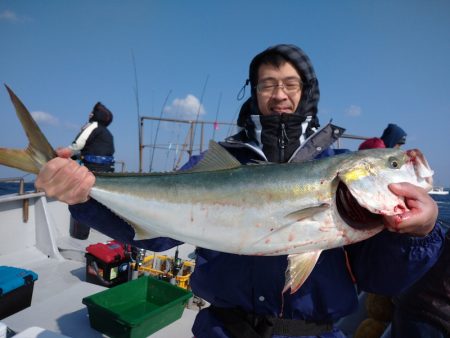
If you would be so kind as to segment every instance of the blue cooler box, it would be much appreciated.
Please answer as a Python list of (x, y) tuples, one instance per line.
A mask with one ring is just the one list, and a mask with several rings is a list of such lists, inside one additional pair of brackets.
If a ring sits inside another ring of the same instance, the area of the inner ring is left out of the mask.
[(38, 275), (32, 271), (10, 266), (0, 266), (0, 320), (30, 306), (33, 292), (34, 282), (38, 279)]

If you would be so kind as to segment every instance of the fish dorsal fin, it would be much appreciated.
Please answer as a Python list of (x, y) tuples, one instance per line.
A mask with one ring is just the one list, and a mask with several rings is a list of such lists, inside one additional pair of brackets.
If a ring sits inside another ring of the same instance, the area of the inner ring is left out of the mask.
[(215, 141), (211, 140), (209, 143), (209, 147), (201, 161), (191, 169), (185, 171), (192, 172), (197, 172), (212, 171), (230, 169), (236, 168), (242, 165), (241, 163), (227, 151)]

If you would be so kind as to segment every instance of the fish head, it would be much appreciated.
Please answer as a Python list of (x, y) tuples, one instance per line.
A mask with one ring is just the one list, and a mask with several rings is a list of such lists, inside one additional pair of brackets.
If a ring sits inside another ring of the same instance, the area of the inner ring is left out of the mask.
[(336, 196), (336, 204), (340, 214), (351, 227), (358, 228), (367, 228), (379, 226), (383, 215), (394, 215), (403, 213), (408, 210), (403, 198), (392, 193), (388, 184), (404, 182), (410, 183), (423, 188), (428, 191), (432, 189), (432, 180), (433, 172), (423, 154), (417, 149), (405, 151), (397, 149), (371, 149), (359, 151), (345, 163), (338, 173), (338, 181)]

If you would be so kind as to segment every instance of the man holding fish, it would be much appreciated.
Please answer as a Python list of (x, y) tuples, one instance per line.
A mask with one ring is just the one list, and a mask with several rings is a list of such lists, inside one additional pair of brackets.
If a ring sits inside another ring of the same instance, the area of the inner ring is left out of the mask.
[[(220, 200), (227, 208), (216, 202), (207, 216), (202, 213), (207, 203), (192, 192), (191, 220), (180, 224), (174, 233), (155, 230), (156, 237), (137, 241), (139, 219), (124, 218), (118, 202), (106, 200), (93, 186), (101, 185), (102, 176), (96, 176), (70, 159), (56, 157), (43, 166), (35, 182), (36, 187), (47, 194), (69, 204), (73, 217), (116, 239), (143, 248), (158, 251), (170, 249), (191, 237), (175, 233), (204, 217), (206, 226), (192, 234), (192, 244), (197, 245), (196, 266), (190, 281), (193, 293), (209, 302), (211, 306), (200, 311), (193, 326), (194, 337), (345, 337), (332, 323), (356, 310), (358, 289), (387, 295), (398, 294), (423, 275), (437, 261), (444, 236), (437, 219), (437, 205), (425, 190), (430, 184), (430, 170), (419, 150), (404, 152), (397, 150), (384, 159), (385, 149), (333, 156), (329, 158), (304, 163), (309, 169), (302, 172), (301, 182), (289, 193), (291, 198), (283, 199), (284, 190), (266, 193), (258, 188), (270, 181), (282, 180), (289, 165), (260, 164), (261, 161), (280, 163), (291, 162), (299, 148), (310, 142), (318, 128), (317, 108), (319, 99), (318, 81), (308, 56), (298, 47), (291, 45), (275, 45), (258, 54), (250, 64), (248, 83), (251, 87), (251, 96), (241, 110), (238, 122), (241, 131), (188, 163), (186, 176), (197, 174), (218, 174), (222, 170), (250, 170), (254, 167), (261, 167), (262, 172), (253, 186), (247, 181), (234, 194), (228, 194)], [(208, 232), (207, 221), (221, 223), (220, 214), (232, 209), (228, 217), (229, 231), (216, 232), (216, 238), (204, 240), (198, 232)], [(225, 165), (212, 169), (203, 161), (211, 162), (215, 156), (223, 158), (224, 149), (242, 164), (249, 164), (239, 168), (228, 159)], [(251, 226), (253, 230), (233, 239), (225, 235)], [(397, 170), (399, 176), (389, 181), (377, 181), (393, 170)], [(383, 161), (366, 162), (367, 154), (381, 157)], [(222, 190), (230, 189), (236, 172), (223, 186)], [(303, 204), (295, 209), (291, 202), (294, 197)], [(381, 169), (373, 163), (386, 163), (390, 167)], [(280, 170), (277, 175), (269, 176), (268, 170)], [(185, 204), (177, 203), (178, 207), (181, 215)], [(249, 208), (236, 207), (238, 201)], [(315, 175), (324, 179), (308, 180)], [(167, 199), (161, 206), (174, 201)], [(178, 214), (178, 209), (172, 209), (172, 214)], [(204, 194), (210, 193), (206, 184)], [(237, 225), (233, 220), (244, 221)]]

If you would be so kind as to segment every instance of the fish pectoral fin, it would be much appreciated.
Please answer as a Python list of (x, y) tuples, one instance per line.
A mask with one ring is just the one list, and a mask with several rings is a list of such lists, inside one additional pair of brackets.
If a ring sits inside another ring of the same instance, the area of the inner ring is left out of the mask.
[(288, 266), (286, 270), (285, 277), (285, 285), (283, 291), (283, 293), (289, 289), (291, 294), (295, 293), (303, 284), (308, 277), (312, 271), (322, 251), (321, 249), (317, 251), (313, 251), (301, 254), (288, 255)]
[(300, 221), (304, 219), (309, 218), (315, 215), (316, 214), (328, 209), (331, 206), (327, 203), (323, 203), (317, 206), (310, 207), (293, 212), (284, 217), (293, 221)]

